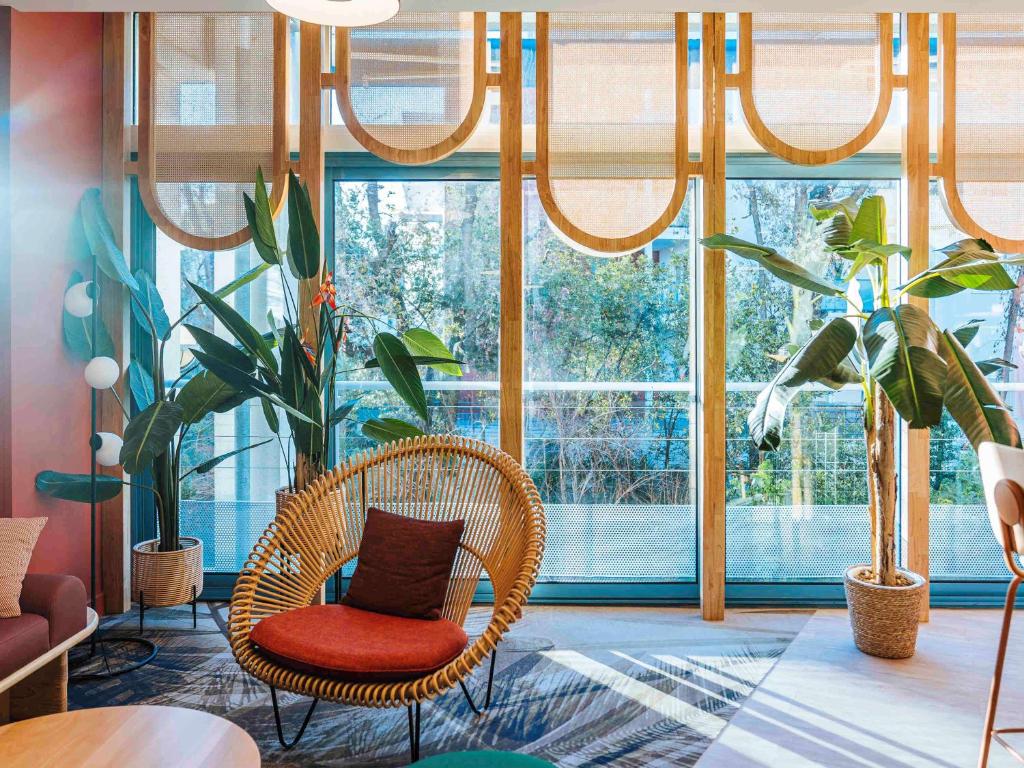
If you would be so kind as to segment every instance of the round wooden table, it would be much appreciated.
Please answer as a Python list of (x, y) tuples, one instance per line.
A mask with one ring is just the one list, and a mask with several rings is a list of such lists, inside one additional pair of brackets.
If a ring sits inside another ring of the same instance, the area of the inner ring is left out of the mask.
[(154, 706), (124, 706), (76, 710), (17, 722), (0, 728), (0, 766), (7, 768), (138, 768), (259, 768), (261, 760), (257, 745), (244, 730), (224, 719), (201, 711), (174, 707)]

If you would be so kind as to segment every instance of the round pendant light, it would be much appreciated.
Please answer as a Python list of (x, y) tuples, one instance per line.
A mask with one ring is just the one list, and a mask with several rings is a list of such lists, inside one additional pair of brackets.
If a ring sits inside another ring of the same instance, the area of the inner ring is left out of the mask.
[(351, 27), (362, 27), (381, 23), (394, 17), (399, 12), (399, 0), (267, 0), (268, 4), (279, 12), (301, 20), (326, 26)]

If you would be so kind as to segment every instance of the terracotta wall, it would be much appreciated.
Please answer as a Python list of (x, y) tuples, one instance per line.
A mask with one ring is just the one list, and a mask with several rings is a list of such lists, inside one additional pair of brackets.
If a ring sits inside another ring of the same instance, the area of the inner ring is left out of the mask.
[(87, 473), (89, 464), (89, 388), (84, 384), (82, 363), (71, 360), (63, 350), (60, 309), (67, 277), (74, 265), (69, 261), (70, 225), (83, 190), (101, 183), (101, 149), (102, 18), (100, 14), (14, 13), (10, 13), (10, 248), (2, 266), (9, 271), (10, 301), (3, 309), (10, 333), (10, 368), (0, 394), (8, 389), (12, 440), (3, 471), (9, 473), (9, 498), (3, 499), (0, 516), (45, 516), (49, 518), (31, 564), (31, 571), (73, 573), (89, 584), (89, 506), (47, 499), (34, 490), (34, 476), (44, 468)]

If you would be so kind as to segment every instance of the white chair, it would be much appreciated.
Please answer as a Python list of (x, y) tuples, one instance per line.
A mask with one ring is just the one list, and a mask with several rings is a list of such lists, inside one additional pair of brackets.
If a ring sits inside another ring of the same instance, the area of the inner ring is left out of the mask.
[(1015, 598), (1024, 575), (1024, 570), (1018, 562), (1017, 555), (1024, 555), (1024, 450), (993, 443), (982, 443), (978, 449), (979, 461), (991, 526), (998, 542), (1002, 546), (1006, 565), (1012, 576), (1007, 590), (1001, 631), (978, 764), (979, 768), (986, 768), (992, 740), (996, 741), (1020, 762), (1024, 762), (1024, 757), (1004, 740), (1003, 734), (1024, 733), (1024, 728), (995, 728), (995, 720)]

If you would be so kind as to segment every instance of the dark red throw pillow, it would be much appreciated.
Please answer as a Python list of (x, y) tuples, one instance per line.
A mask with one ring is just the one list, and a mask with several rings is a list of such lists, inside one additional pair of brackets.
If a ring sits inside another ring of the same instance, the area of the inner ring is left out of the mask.
[(367, 517), (356, 566), (343, 604), (369, 611), (410, 618), (439, 619), (464, 526), (464, 520), (445, 522), (423, 520), (391, 513), (370, 506), (367, 511)]

